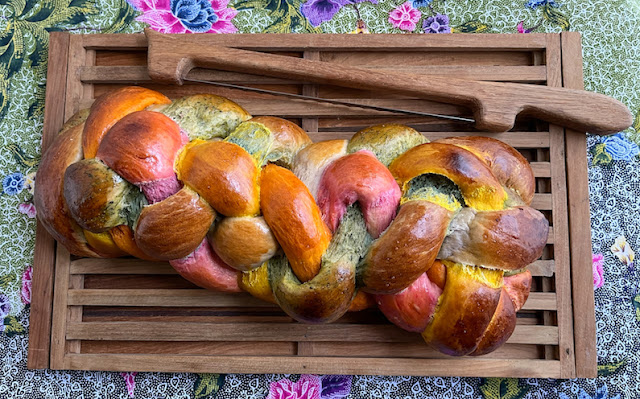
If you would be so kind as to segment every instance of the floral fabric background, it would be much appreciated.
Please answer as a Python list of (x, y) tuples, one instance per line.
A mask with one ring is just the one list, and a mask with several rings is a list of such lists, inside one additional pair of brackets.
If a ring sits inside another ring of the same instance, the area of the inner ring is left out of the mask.
[[(640, 274), (634, 262), (634, 249), (640, 248), (640, 149), (640, 0), (560, 0), (249, 0), (0, 0), (0, 177), (3, 186), (0, 201), (0, 353), (2, 364), (0, 376), (0, 398), (344, 398), (599, 398), (640, 398)], [(596, 308), (599, 378), (588, 380), (571, 380), (385, 377), (380, 376), (241, 375), (128, 373), (32, 371), (26, 369), (29, 311), (36, 210), (32, 202), (35, 175), (39, 161), (49, 32), (64, 30), (77, 33), (139, 32), (146, 26), (162, 32), (178, 33), (293, 32), (358, 33), (409, 32), (431, 34), (470, 32), (520, 33), (576, 30), (583, 33), (585, 88), (612, 96), (626, 103), (637, 117), (632, 129), (606, 138), (588, 137), (593, 249), (593, 271)]]

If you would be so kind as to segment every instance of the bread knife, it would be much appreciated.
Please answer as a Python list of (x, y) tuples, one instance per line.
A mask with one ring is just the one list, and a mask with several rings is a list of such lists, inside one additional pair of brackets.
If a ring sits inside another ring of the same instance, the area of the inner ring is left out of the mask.
[(189, 71), (197, 67), (282, 78), (295, 79), (308, 82), (371, 90), (381, 90), (444, 103), (466, 106), (472, 110), (476, 129), (504, 133), (512, 128), (518, 115), (523, 114), (580, 131), (603, 135), (620, 132), (632, 125), (633, 117), (628, 108), (618, 100), (601, 94), (587, 91), (527, 84), (477, 81), (443, 77), (394, 72), (383, 72), (325, 62), (219, 46), (201, 44), (184, 39), (184, 35), (162, 34), (146, 28), (145, 33), (148, 40), (148, 71), (151, 78), (164, 83), (182, 84)]

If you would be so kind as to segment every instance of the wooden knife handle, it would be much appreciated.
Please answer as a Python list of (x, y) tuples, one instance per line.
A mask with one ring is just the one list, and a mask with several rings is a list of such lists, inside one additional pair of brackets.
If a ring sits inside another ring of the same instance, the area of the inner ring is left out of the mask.
[(466, 106), (473, 111), (477, 129), (498, 132), (510, 130), (513, 126), (517, 115), (521, 113), (553, 123), (581, 131), (603, 135), (617, 133), (631, 126), (633, 118), (627, 107), (617, 100), (601, 94), (584, 91), (525, 84), (486, 82), (403, 73), (381, 72), (351, 66), (218, 46), (196, 44), (181, 39), (181, 35), (166, 35), (147, 29), (148, 47), (148, 71), (151, 78), (162, 82), (182, 84), (183, 79), (190, 70), (197, 67), (291, 79), (361, 89), (390, 91), (405, 95), (446, 103)]

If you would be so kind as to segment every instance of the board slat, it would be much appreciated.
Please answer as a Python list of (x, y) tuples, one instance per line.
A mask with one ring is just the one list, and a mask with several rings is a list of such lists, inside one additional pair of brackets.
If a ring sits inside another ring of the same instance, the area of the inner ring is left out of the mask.
[[(552, 179), (552, 198), (554, 211), (552, 215), (555, 235), (554, 256), (557, 265), (555, 277), (555, 286), (558, 293), (557, 300), (558, 318), (565, 320), (572, 320), (571, 297), (570, 266), (567, 205), (565, 159), (565, 144), (562, 126), (550, 125), (549, 129), (551, 134), (550, 153)], [(561, 372), (562, 378), (575, 378), (575, 357), (573, 335), (573, 323), (562, 323), (560, 327), (560, 341), (559, 354), (561, 361)], [(548, 85), (557, 87), (562, 86), (561, 49), (560, 37), (555, 35), (547, 35), (546, 63), (548, 68)]]
[[(476, 66), (472, 65), (464, 66), (456, 65), (438, 66), (434, 65), (420, 66), (405, 66), (399, 65), (394, 67), (363, 66), (367, 68), (383, 71), (389, 71), (436, 76), (444, 76), (475, 80), (521, 82), (539, 83), (546, 80), (546, 66)], [(80, 80), (85, 83), (131, 83), (142, 84), (151, 82), (146, 66), (91, 66), (79, 68)], [(302, 83), (291, 80), (263, 77), (249, 74), (221, 71), (214, 71), (197, 69), (188, 74), (188, 78), (192, 79), (205, 80), (238, 84), (270, 83), (275, 84), (291, 84)]]
[(553, 210), (553, 199), (552, 194), (540, 193), (535, 193), (531, 205), (534, 208), (540, 210)]
[[(449, 35), (432, 40), (426, 41), (419, 35), (410, 35), (378, 34), (367, 37), (363, 35), (350, 35), (348, 40), (344, 40), (344, 35), (334, 34), (311, 35), (307, 34), (271, 34), (267, 35), (245, 34), (236, 34), (232, 36), (221, 35), (215, 38), (216, 45), (241, 48), (251, 50), (286, 51), (290, 50), (301, 51), (312, 49), (319, 51), (343, 49), (350, 52), (359, 51), (383, 50), (396, 51), (401, 48), (407, 51), (422, 51), (431, 49), (450, 50), (481, 49), (499, 52), (507, 52), (521, 50), (543, 50), (546, 46), (545, 34), (532, 33), (516, 40), (509, 34), (491, 34), (457, 35)], [(85, 44), (87, 49), (97, 50), (102, 49), (146, 49), (147, 41), (143, 34), (125, 35), (104, 34), (102, 35), (85, 35), (86, 40)], [(210, 39), (202, 35), (189, 35), (180, 37), (197, 43), (210, 43)]]
[(462, 377), (470, 377), (481, 375), (489, 377), (539, 378), (560, 373), (560, 361), (546, 360), (495, 359), (475, 358), (453, 359), (432, 359), (428, 360), (405, 358), (390, 362), (388, 358), (344, 359), (337, 361), (335, 357), (317, 357), (231, 356), (219, 357), (217, 361), (212, 363), (210, 357), (191, 355), (78, 354), (70, 354), (65, 360), (65, 368), (83, 370), (129, 371), (134, 363), (136, 370), (150, 372), (163, 372), (166, 364), (171, 364), (172, 368), (178, 372), (206, 373), (210, 372), (227, 373), (246, 373), (248, 369), (253, 373), (270, 373), (275, 369), (285, 373), (298, 373), (301, 369), (306, 373), (322, 374), (377, 375), (431, 375), (435, 376), (448, 375), (456, 375)]
[[(308, 356), (340, 356), (348, 352), (350, 357), (368, 358), (373, 357), (381, 357), (435, 359), (448, 359), (448, 356), (430, 348), (422, 342), (412, 343), (337, 342), (297, 342), (261, 342), (233, 342), (223, 341), (209, 342), (205, 345), (198, 341), (184, 342), (173, 342), (169, 345), (156, 345), (152, 342), (144, 341), (82, 341), (82, 353), (93, 354), (115, 353), (128, 354), (175, 354), (182, 355), (186, 354), (195, 355), (300, 355), (300, 346), (305, 345), (308, 350)], [(513, 344), (507, 343), (493, 352), (483, 357), (495, 359), (539, 359), (540, 346), (524, 344)]]
[[(34, 369), (48, 368), (49, 364), (52, 325), (54, 277), (56, 257), (56, 242), (46, 230), (42, 223), (38, 221), (36, 227), (36, 235), (34, 253), (34, 265), (38, 266), (33, 269), (32, 284), (32, 290), (36, 294), (32, 296), (31, 304), (29, 330), (29, 341), (27, 367)], [(46, 103), (44, 119), (42, 142), (42, 151), (46, 150), (57, 135), (64, 122), (65, 88), (66, 87), (69, 43), (69, 35), (61, 32), (51, 32), (49, 42), (50, 53), (47, 69)]]
[(82, 353), (90, 354), (97, 353), (101, 354), (106, 353), (126, 353), (139, 354), (143, 353), (152, 354), (179, 354), (202, 355), (266, 355), (291, 356), (296, 354), (297, 350), (295, 342), (258, 342), (254, 341), (244, 342), (208, 342), (204, 346), (201, 341), (183, 342), (174, 342), (170, 345), (157, 345), (157, 343), (146, 341), (94, 341), (84, 340), (82, 343)]
[(255, 298), (245, 293), (234, 294), (210, 291), (202, 289), (148, 289), (144, 290), (132, 289), (85, 289), (81, 290), (68, 290), (68, 304), (73, 305), (118, 306), (149, 306), (202, 307), (218, 306), (223, 307), (249, 307), (274, 308), (276, 305)]
[[(276, 308), (276, 305), (262, 301), (245, 293), (233, 294), (216, 292), (200, 289), (86, 289), (80, 290), (68, 289), (68, 305), (114, 306), (156, 306), (179, 307), (245, 307)], [(532, 292), (523, 309), (533, 309), (556, 310), (555, 293), (542, 293)]]
[[(346, 352), (351, 357), (365, 358), (376, 357), (408, 358), (431, 359), (451, 359), (448, 355), (439, 352), (424, 344), (424, 342), (390, 343), (356, 342), (304, 342), (308, 347), (308, 356), (328, 356), (343, 357)], [(495, 351), (483, 356), (483, 358), (490, 359), (539, 359), (541, 349), (540, 345), (520, 344), (506, 343)]]
[[(590, 219), (588, 176), (587, 172), (588, 168), (586, 154), (587, 149), (586, 136), (580, 132), (566, 130), (565, 137), (567, 173), (567, 190), (569, 198), (568, 208), (570, 237), (572, 290), (573, 300), (573, 332), (575, 344), (576, 374), (581, 377), (592, 378), (597, 377), (597, 360), (595, 314), (595, 306), (592, 285), (592, 254), (591, 231), (583, 225)], [(582, 65), (582, 51), (580, 43), (580, 34), (576, 32), (566, 32), (561, 35), (562, 44), (563, 80), (564, 86), (573, 89), (584, 89)]]
[[(66, 339), (91, 340), (112, 340), (125, 341), (129, 340), (140, 341), (147, 340), (164, 341), (268, 341), (329, 342), (333, 341), (352, 342), (423, 342), (420, 335), (402, 330), (393, 325), (361, 325), (339, 324), (311, 325), (298, 323), (193, 323), (185, 330), (182, 323), (162, 323), (162, 328), (158, 328), (158, 322), (85, 322), (83, 323), (70, 323), (67, 327)], [(509, 343), (524, 344), (558, 345), (558, 326), (539, 326), (517, 325)]]

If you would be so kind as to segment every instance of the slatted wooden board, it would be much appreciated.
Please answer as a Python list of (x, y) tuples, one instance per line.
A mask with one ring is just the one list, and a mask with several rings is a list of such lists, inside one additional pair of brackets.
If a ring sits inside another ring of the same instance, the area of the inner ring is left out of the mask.
[[(530, 267), (534, 275), (532, 294), (518, 317), (517, 328), (507, 344), (493, 353), (479, 358), (449, 358), (428, 348), (417, 334), (407, 333), (391, 325), (376, 309), (348, 314), (331, 325), (312, 326), (296, 323), (276, 307), (243, 294), (223, 294), (202, 290), (179, 277), (168, 264), (128, 259), (75, 259), (39, 226), (37, 232), (28, 366), (34, 368), (130, 371), (177, 371), (245, 373), (310, 373), (571, 378), (596, 376), (595, 328), (592, 279), (585, 135), (543, 122), (524, 118), (518, 120), (512, 132), (497, 134), (477, 132), (468, 124), (296, 101), (199, 84), (173, 86), (154, 84), (146, 73), (146, 38), (142, 35), (74, 35), (55, 33), (51, 34), (43, 149), (49, 144), (63, 122), (81, 108), (88, 107), (97, 96), (123, 85), (140, 84), (173, 97), (203, 92), (224, 95), (236, 101), (254, 115), (277, 115), (298, 122), (314, 140), (349, 137), (361, 127), (384, 122), (399, 122), (415, 127), (431, 139), (457, 135), (487, 135), (503, 140), (518, 149), (532, 163), (537, 183), (533, 205), (547, 216), (552, 227), (543, 256)], [(576, 33), (555, 34), (493, 35), (185, 35), (185, 40), (244, 48), (382, 70), (408, 71), (421, 74), (582, 88), (582, 64), (580, 38)], [(464, 116), (469, 112), (461, 107), (396, 96), (388, 93), (364, 91), (221, 71), (193, 70), (188, 77), (220, 81), (385, 106)]]

